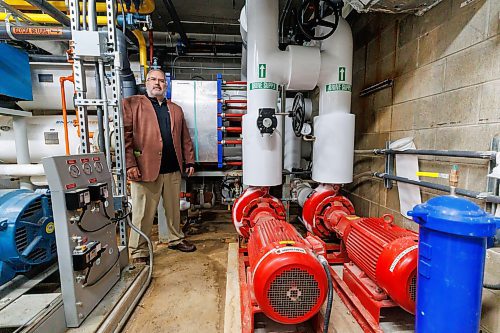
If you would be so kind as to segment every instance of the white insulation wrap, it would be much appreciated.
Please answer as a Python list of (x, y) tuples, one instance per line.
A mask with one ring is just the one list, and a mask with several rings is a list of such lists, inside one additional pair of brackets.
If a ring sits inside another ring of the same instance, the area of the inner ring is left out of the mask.
[(316, 140), (314, 141), (312, 179), (317, 182), (322, 183), (343, 184), (352, 182), (353, 176), (354, 138), (355, 120), (355, 116), (351, 114), (335, 112), (330, 114), (317, 116), (314, 120), (314, 128)]
[(278, 125), (273, 135), (262, 135), (257, 127), (256, 123), (258, 115), (254, 114), (248, 114), (243, 117), (243, 164), (244, 168), (243, 179), (243, 184), (251, 186), (273, 186), (282, 184), (282, 146), (281, 117), (278, 117)]
[[(31, 163), (39, 163), (45, 157), (65, 154), (64, 127), (62, 116), (35, 116), (26, 118), (29, 150)], [(6, 116), (0, 116), (0, 147), (6, 147), (0, 150), (0, 163), (16, 163), (15, 137), (14, 133), (12, 117)], [(76, 119), (74, 115), (68, 115), (69, 141), (70, 153), (75, 154), (80, 153), (80, 140), (77, 134), (77, 130), (72, 121)], [(94, 134), (91, 140), (91, 147), (92, 151), (96, 151), (98, 138), (97, 131), (97, 116), (89, 116), (88, 123), (89, 131)]]
[[(288, 117), (283, 117), (285, 124), (285, 131), (284, 154), (284, 169), (290, 171), (294, 168), (301, 168), (302, 148), (302, 139), (296, 136), (293, 130), (292, 118)], [(312, 100), (307, 98), (305, 100), (305, 119), (310, 121), (312, 113)], [(292, 111), (293, 102), (294, 98), (286, 98), (286, 112)]]
[[(319, 78), (321, 61), (319, 48), (315, 47), (306, 47), (290, 45), (286, 48), (289, 53), (290, 63), (287, 70), (288, 81), (287, 90), (313, 90)], [(305, 62), (309, 65), (304, 66)]]

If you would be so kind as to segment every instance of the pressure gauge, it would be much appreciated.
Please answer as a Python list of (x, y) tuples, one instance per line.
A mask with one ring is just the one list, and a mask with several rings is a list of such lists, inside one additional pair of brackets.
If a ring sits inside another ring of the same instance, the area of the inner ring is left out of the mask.
[(80, 176), (80, 170), (77, 165), (73, 164), (69, 166), (69, 173), (71, 177), (76, 178)]
[(98, 161), (94, 163), (94, 165), (96, 172), (101, 173), (103, 170), (103, 166), (101, 162), (99, 161)]
[(86, 175), (90, 175), (92, 172), (92, 168), (90, 164), (89, 163), (85, 163), (82, 165), (83, 171)]

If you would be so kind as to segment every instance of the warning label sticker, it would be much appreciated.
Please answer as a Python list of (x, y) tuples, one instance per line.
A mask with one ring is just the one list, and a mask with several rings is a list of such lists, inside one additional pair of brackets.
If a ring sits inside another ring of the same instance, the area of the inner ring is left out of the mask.
[(41, 35), (54, 36), (58, 36), (63, 34), (63, 30), (61, 28), (53, 27), (13, 27), (12, 29), (12, 33), (14, 34), (25, 35)]
[(338, 84), (327, 84), (326, 87), (326, 92), (341, 91), (348, 91), (348, 92), (352, 91), (352, 85), (350, 84), (336, 83)]
[(389, 272), (393, 272), (396, 266), (399, 262), (405, 255), (418, 248), (418, 245), (415, 245), (408, 248), (399, 254), (395, 259), (391, 265), (389, 270), (391, 271)]
[(306, 254), (306, 252), (304, 249), (296, 247), (284, 247), (286, 248), (281, 248), (276, 250), (276, 254), (283, 254), (293, 252)]

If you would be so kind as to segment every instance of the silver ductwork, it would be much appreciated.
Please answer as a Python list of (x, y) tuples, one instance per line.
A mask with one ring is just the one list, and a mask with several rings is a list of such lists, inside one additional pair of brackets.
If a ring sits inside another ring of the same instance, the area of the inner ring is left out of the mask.
[(346, 3), (353, 7), (356, 11), (365, 13), (366, 12), (380, 12), (397, 14), (402, 13), (411, 13), (420, 16), (441, 2), (443, 0), (433, 0), (429, 1), (425, 0), (408, 0), (404, 1), (398, 0), (346, 0)]

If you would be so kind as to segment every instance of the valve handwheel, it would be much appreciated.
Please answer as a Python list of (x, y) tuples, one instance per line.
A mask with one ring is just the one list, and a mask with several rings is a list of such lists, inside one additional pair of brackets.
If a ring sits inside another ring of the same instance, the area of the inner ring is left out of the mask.
[[(299, 28), (306, 37), (312, 40), (323, 40), (329, 38), (336, 30), (338, 25), (343, 4), (343, 0), (324, 0), (323, 4), (323, 8), (320, 8), (320, 0), (304, 0), (297, 12), (297, 20)], [(326, 27), (331, 29), (327, 34), (320, 36), (311, 35), (311, 30), (317, 27)], [(324, 19), (327, 15), (332, 9), (335, 17), (335, 21), (331, 22)]]
[(292, 119), (292, 127), (294, 132), (297, 137), (300, 137), (305, 120), (305, 104), (304, 97), (302, 93), (297, 93), (294, 98), (291, 113), (290, 111), (290, 116)]

